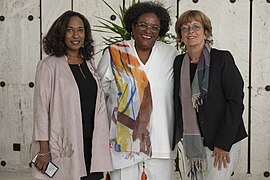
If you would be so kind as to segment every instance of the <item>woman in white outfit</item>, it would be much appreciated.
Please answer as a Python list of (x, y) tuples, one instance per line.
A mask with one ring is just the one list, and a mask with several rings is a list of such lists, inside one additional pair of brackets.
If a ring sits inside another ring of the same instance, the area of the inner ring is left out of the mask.
[(173, 61), (178, 53), (175, 47), (157, 41), (159, 37), (163, 37), (169, 29), (170, 17), (167, 10), (161, 4), (152, 2), (139, 2), (128, 9), (125, 14), (124, 19), (125, 27), (132, 37), (132, 40), (124, 41), (109, 46), (105, 51), (97, 69), (98, 73), (101, 78), (102, 84), (107, 97), (107, 105), (109, 117), (111, 119), (110, 128), (111, 151), (114, 171), (110, 172), (112, 180), (139, 180), (144, 178), (159, 180), (168, 180), (173, 179), (174, 163), (175, 154), (172, 145), (174, 118), (173, 107)]

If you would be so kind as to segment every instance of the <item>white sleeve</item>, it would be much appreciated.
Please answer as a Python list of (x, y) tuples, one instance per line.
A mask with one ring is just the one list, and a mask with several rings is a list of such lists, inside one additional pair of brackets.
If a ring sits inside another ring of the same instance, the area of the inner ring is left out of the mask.
[(111, 64), (111, 59), (109, 51), (109, 49), (107, 48), (102, 56), (97, 68), (97, 72), (101, 80), (102, 86), (106, 97), (108, 114), (109, 118), (113, 117), (112, 116), (113, 111), (114, 107), (117, 107), (117, 88), (116, 84), (115, 77), (113, 74)]
[(107, 97), (108, 95), (109, 97), (110, 88), (112, 81), (115, 81), (115, 78), (112, 72), (110, 56), (108, 48), (104, 51), (104, 52), (99, 63), (97, 68), (97, 72), (101, 80), (102, 86), (104, 91)]

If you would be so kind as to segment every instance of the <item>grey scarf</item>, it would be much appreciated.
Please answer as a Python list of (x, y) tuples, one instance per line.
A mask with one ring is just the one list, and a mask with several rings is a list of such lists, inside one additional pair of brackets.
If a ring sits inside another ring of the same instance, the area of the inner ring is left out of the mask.
[(186, 156), (187, 156), (189, 167), (189, 171), (188, 175), (193, 179), (197, 178), (197, 173), (205, 173), (207, 165), (206, 158), (206, 154), (199, 128), (196, 112), (199, 106), (206, 102), (207, 97), (209, 77), (210, 59), (210, 46), (207, 42), (204, 47), (198, 63), (194, 78), (190, 87), (190, 59), (188, 53), (185, 54), (182, 64), (181, 70), (180, 89), (179, 94), (182, 106), (183, 130), (183, 144)]

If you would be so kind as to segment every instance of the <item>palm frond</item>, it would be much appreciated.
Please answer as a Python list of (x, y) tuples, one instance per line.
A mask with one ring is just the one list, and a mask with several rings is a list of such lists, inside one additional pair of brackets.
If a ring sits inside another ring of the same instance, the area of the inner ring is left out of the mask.
[[(117, 24), (111, 21), (101, 17), (95, 17), (99, 19), (98, 21), (100, 25), (95, 25), (93, 29), (91, 30), (102, 33), (117, 34), (117, 38), (116, 40), (116, 36), (112, 36), (106, 37), (108, 38), (103, 37), (103, 44), (109, 45), (120, 41), (127, 40), (131, 39), (131, 35), (126, 31), (125, 26), (123, 19), (127, 10), (126, 7), (123, 7), (119, 6), (120, 11), (119, 13), (114, 10), (105, 0), (102, 0), (109, 9), (116, 15), (117, 15), (120, 21), (120, 25)], [(175, 42), (175, 36), (170, 33), (168, 33), (164, 36), (159, 38), (160, 39), (157, 40), (162, 41), (168, 44)], [(139, 0), (132, 0), (132, 4), (130, 5), (134, 5), (137, 3), (141, 1)]]
[(104, 0), (102, 0), (106, 5), (108, 7), (115, 13), (113, 14), (120, 15)]

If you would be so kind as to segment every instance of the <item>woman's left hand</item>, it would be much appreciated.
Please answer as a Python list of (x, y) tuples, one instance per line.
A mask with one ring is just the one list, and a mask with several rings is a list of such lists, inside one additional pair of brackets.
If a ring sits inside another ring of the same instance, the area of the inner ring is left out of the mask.
[(46, 171), (49, 161), (51, 161), (52, 157), (51, 159), (51, 154), (49, 153), (40, 153), (37, 157), (35, 164), (35, 167), (43, 173)]
[(213, 166), (216, 168), (217, 166), (219, 171), (220, 170), (222, 169), (222, 165), (223, 163), (223, 167), (226, 168), (227, 168), (227, 164), (230, 163), (230, 157), (229, 152), (223, 150), (217, 147), (214, 147), (214, 150), (211, 156), (214, 157), (214, 162)]

